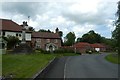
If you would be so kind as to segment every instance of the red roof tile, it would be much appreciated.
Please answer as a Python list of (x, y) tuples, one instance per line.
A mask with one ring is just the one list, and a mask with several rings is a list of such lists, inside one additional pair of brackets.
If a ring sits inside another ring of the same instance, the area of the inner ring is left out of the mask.
[(54, 38), (60, 38), (59, 34), (55, 33), (45, 32), (33, 32), (32, 35), (33, 38), (51, 38), (49, 39)]
[(11, 20), (4, 19), (0, 19), (0, 23), (2, 23), (2, 25), (0, 25), (1, 29), (0, 27), (0, 30), (12, 31), (16, 31), (18, 32), (22, 31), (22, 26), (18, 25), (18, 24)]
[(96, 43), (94, 44), (89, 44), (94, 48), (103, 48), (106, 47), (101, 44), (97, 43)]
[(84, 48), (87, 47), (91, 47), (89, 43), (84, 42), (81, 42), (74, 44), (74, 47)]

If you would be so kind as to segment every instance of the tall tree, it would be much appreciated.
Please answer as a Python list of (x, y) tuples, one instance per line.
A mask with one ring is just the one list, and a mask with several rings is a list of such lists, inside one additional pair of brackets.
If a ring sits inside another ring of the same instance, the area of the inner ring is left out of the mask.
[(68, 46), (72, 46), (74, 44), (75, 40), (76, 37), (74, 32), (70, 32), (66, 35), (65, 39), (66, 37), (66, 42), (65, 40), (64, 45)]
[(61, 38), (62, 38), (63, 34), (62, 30), (61, 32), (60, 30), (58, 33)]
[(116, 45), (118, 48), (118, 52), (120, 56), (120, 41), (119, 43), (120, 39), (120, 2), (119, 0), (118, 4), (117, 17), (118, 17), (115, 23), (116, 28), (115, 29), (112, 34), (113, 38), (117, 41), (117, 45)]
[(78, 38), (77, 41), (78, 42), (82, 42), (95, 43), (100, 43), (101, 41), (101, 36), (97, 33), (96, 33), (92, 30), (82, 36), (82, 38)]

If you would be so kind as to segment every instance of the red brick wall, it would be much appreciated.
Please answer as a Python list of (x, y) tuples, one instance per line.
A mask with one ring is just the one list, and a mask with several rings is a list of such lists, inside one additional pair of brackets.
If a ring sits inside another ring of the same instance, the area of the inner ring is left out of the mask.
[(39, 43), (41, 47), (41, 48), (45, 50), (45, 44), (50, 43), (51, 43), (55, 44), (58, 48), (61, 47), (61, 40), (59, 39), (58, 38), (56, 43), (55, 40), (57, 39), (49, 39), (49, 43), (47, 39), (36, 38), (32, 38), (32, 42), (33, 46), (31, 47), (35, 48), (35, 43), (36, 39), (40, 39), (40, 43)]

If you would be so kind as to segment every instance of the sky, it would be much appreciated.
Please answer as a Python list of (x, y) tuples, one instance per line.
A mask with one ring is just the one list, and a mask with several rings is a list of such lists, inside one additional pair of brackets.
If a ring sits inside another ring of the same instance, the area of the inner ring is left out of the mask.
[[(9, 0), (9, 2), (6, 0), (2, 0), (0, 3), (1, 8), (0, 9), (0, 18), (5, 19), (10, 19), (17, 23), (21, 25), (23, 21), (28, 21), (28, 25), (33, 27), (37, 31), (40, 29), (44, 29), (54, 31), (58, 27), (60, 31), (63, 31), (63, 37), (67, 35), (66, 34), (70, 32), (74, 32), (77, 38), (80, 37), (82, 37), (82, 35), (90, 31), (90, 30), (94, 30), (94, 31), (102, 36), (107, 38), (111, 38), (111, 32), (115, 29), (114, 22), (117, 18), (115, 15), (117, 11), (117, 2), (120, 0), (73, 0), (43, 0), (33, 0), (25, 0), (27, 1), (21, 0), (22, 1), (14, 0)], [(30, 16), (29, 18), (27, 17)]]

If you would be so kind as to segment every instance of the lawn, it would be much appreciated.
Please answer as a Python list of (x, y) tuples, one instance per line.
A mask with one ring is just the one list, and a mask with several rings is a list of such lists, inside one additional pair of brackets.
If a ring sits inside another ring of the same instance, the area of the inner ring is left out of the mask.
[(18, 54), (20, 55), (12, 54), (5, 54), (3, 55), (2, 56), (2, 73), (3, 75), (8, 76), (9, 74), (13, 74), (13, 77), (16, 78), (29, 78), (31, 77), (36, 73), (42, 69), (46, 66), (48, 62), (54, 58), (54, 56), (49, 54), (31, 54), (27, 55), (23, 54), (22, 55)]
[(110, 62), (117, 64), (120, 64), (120, 60), (119, 59), (118, 54), (110, 54), (108, 55), (104, 58)]
[(46, 66), (50, 60), (51, 60), (55, 57), (71, 56), (78, 55), (78, 54), (73, 53), (69, 53), (59, 54), (61, 53), (57, 54), (48, 54), (37, 53), (33, 54), (25, 54), (27, 55), (23, 54), (3, 54), (2, 57), (2, 74), (6, 76), (10, 75), (8, 74), (13, 74), (13, 77), (16, 78), (29, 78), (31, 77)]

